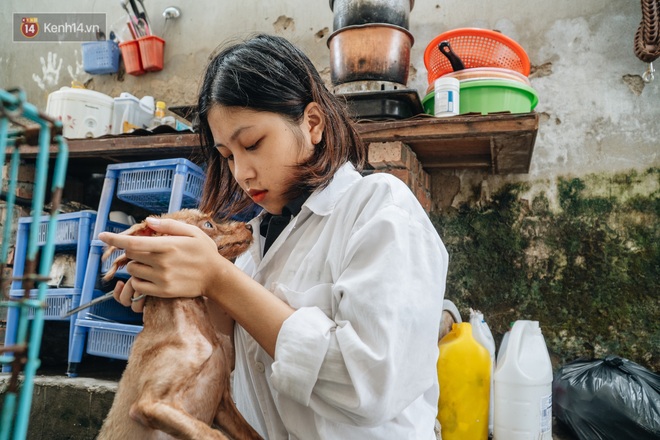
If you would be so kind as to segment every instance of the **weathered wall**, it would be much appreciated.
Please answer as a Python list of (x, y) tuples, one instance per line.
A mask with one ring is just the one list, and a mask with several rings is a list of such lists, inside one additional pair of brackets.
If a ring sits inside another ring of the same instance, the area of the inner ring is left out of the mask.
[[(519, 42), (526, 50), (533, 66), (532, 84), (541, 98), (537, 110), (542, 116), (530, 172), (524, 179), (590, 172), (614, 172), (643, 168), (658, 161), (658, 143), (660, 111), (658, 104), (660, 78), (646, 85), (640, 78), (647, 66), (635, 57), (632, 50), (633, 36), (641, 18), (639, 1), (597, 0), (544, 2), (516, 0), (472, 3), (455, 0), (417, 0), (410, 16), (410, 29), (415, 39), (411, 55), (411, 69), (408, 85), (423, 97), (427, 87), (423, 53), (428, 42), (440, 32), (459, 27), (480, 27), (497, 29)], [(87, 84), (90, 88), (115, 96), (124, 90), (140, 97), (148, 93), (172, 105), (194, 103), (199, 79), (210, 54), (223, 42), (255, 32), (271, 32), (287, 37), (302, 47), (329, 82), (329, 51), (326, 44), (332, 29), (333, 14), (326, 0), (291, 0), (284, 2), (263, 2), (259, 0), (236, 2), (192, 2), (155, 0), (146, 2), (154, 30), (166, 39), (165, 69), (139, 77), (111, 75), (92, 76), (83, 72), (80, 43), (12, 43), (12, 12), (86, 11), (106, 13), (108, 26), (119, 32), (126, 17), (118, 3), (77, 0), (47, 2), (43, 0), (11, 0), (0, 5), (0, 87), (25, 87), (31, 102), (43, 108), (49, 93), (76, 80)], [(169, 5), (180, 6), (182, 17), (166, 23), (161, 13)]]
[[(427, 43), (440, 32), (461, 26), (497, 29), (519, 42), (527, 51), (533, 65), (532, 84), (539, 94), (540, 126), (529, 175), (495, 176), (476, 171), (456, 170), (431, 173), (434, 219), (451, 252), (448, 295), (457, 301), (465, 313), (470, 306), (484, 310), (499, 339), (511, 319), (539, 319), (558, 364), (579, 355), (621, 354), (658, 370), (658, 280), (660, 276), (658, 249), (658, 194), (660, 158), (660, 74), (648, 85), (640, 79), (647, 66), (633, 55), (632, 40), (641, 17), (640, 2), (613, 0), (503, 1), (417, 0), (410, 16), (410, 29), (415, 38), (408, 85), (424, 95), (427, 86), (423, 55)], [(329, 53), (325, 42), (332, 30), (332, 13), (326, 0), (192, 2), (145, 0), (156, 31), (167, 40), (164, 71), (139, 77), (110, 75), (92, 76), (83, 73), (79, 43), (45, 44), (11, 43), (11, 12), (63, 11), (107, 12), (108, 25), (119, 26), (123, 19), (121, 7), (113, 2), (14, 0), (0, 4), (0, 87), (23, 86), (32, 102), (44, 108), (48, 93), (77, 80), (113, 96), (127, 90), (137, 96), (153, 95), (171, 105), (194, 103), (199, 78), (211, 52), (226, 39), (259, 31), (281, 34), (301, 46), (329, 82)], [(182, 17), (165, 25), (161, 11), (172, 4), (181, 8)]]
[(660, 306), (658, 299), (660, 252), (660, 169), (652, 168), (646, 171), (611, 174), (589, 174), (578, 177), (561, 177), (545, 185), (556, 190), (559, 209), (552, 209), (547, 192), (529, 194), (530, 183), (512, 183), (504, 185), (496, 193), (474, 205), (464, 205), (433, 217), (438, 230), (445, 239), (451, 258), (447, 295), (464, 311), (472, 307), (483, 311), (498, 341), (512, 322), (518, 319), (540, 320), (555, 366), (577, 358), (616, 354), (636, 361), (656, 371), (660, 371)]

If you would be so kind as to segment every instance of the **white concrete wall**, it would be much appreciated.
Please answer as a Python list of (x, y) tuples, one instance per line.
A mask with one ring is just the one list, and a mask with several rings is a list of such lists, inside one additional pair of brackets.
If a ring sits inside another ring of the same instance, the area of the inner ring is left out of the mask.
[[(648, 66), (635, 57), (632, 49), (634, 35), (642, 16), (639, 1), (607, 0), (503, 1), (417, 0), (410, 16), (410, 29), (415, 38), (411, 56), (411, 71), (408, 86), (417, 89), (422, 99), (427, 87), (423, 53), (428, 42), (439, 33), (458, 27), (480, 27), (497, 29), (519, 42), (526, 50), (536, 71), (530, 78), (541, 99), (536, 111), (542, 115), (529, 175), (510, 177), (517, 180), (544, 180), (555, 176), (642, 169), (660, 165), (660, 72), (653, 83), (643, 84), (641, 76)], [(326, 43), (332, 29), (333, 14), (327, 0), (265, 0), (220, 1), (144, 0), (155, 31), (167, 41), (164, 71), (137, 77), (126, 75), (120, 79), (115, 75), (92, 76), (83, 72), (80, 43), (12, 43), (11, 20), (13, 12), (106, 12), (108, 26), (119, 30), (125, 18), (118, 1), (61, 0), (54, 2), (43, 0), (4, 0), (0, 5), (0, 88), (23, 87), (32, 103), (44, 109), (48, 94), (75, 80), (88, 83), (88, 87), (115, 96), (125, 90), (137, 96), (152, 95), (170, 105), (194, 104), (199, 80), (210, 53), (220, 44), (230, 38), (245, 36), (253, 32), (270, 32), (289, 38), (304, 50), (329, 82), (329, 53)], [(166, 24), (161, 12), (168, 6), (178, 6), (182, 12), (181, 18)], [(660, 59), (655, 66), (660, 71)]]

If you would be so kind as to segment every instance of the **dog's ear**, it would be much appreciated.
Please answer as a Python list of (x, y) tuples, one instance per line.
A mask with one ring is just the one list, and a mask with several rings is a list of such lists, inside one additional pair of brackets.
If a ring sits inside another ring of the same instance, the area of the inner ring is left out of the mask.
[(154, 235), (155, 231), (149, 227), (147, 221), (143, 221), (133, 225), (129, 228), (121, 233), (122, 235), (145, 236), (150, 236)]

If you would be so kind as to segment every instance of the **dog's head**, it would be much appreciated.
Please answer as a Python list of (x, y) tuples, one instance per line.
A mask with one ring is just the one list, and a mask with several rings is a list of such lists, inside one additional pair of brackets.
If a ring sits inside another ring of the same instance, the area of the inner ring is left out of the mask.
[[(202, 212), (196, 209), (184, 209), (174, 212), (152, 217), (174, 219), (198, 227), (208, 235), (216, 244), (219, 253), (224, 257), (232, 261), (247, 250), (253, 239), (251, 226), (246, 223), (233, 221), (216, 222), (211, 215)], [(149, 227), (147, 221), (143, 222), (134, 225), (122, 233), (137, 236), (150, 236), (159, 235)], [(112, 278), (118, 269), (125, 266), (129, 260), (123, 254), (116, 258), (110, 269), (103, 278), (106, 281)], [(104, 262), (117, 249), (113, 246), (106, 248), (102, 258)]]

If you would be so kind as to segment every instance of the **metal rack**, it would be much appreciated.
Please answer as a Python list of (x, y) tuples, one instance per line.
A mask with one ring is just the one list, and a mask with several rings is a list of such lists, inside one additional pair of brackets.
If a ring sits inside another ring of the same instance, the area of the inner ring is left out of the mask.
[[(32, 399), (34, 377), (40, 364), (39, 355), (44, 323), (45, 295), (54, 253), (54, 239), (60, 202), (65, 179), (68, 160), (68, 146), (62, 134), (62, 124), (44, 115), (33, 105), (27, 102), (25, 94), (22, 90), (0, 90), (0, 162), (7, 165), (9, 175), (6, 192), (2, 191), (2, 197), (6, 202), (6, 213), (3, 225), (2, 243), (0, 253), (0, 275), (1, 307), (18, 308), (19, 316), (15, 345), (0, 347), (0, 365), (11, 364), (12, 372), (3, 395), (3, 408), (0, 420), (0, 440), (12, 439), (21, 440), (26, 438)], [(8, 284), (12, 281), (5, 276), (8, 260), (14, 208), (19, 201), (16, 196), (19, 165), (22, 145), (35, 145), (38, 149), (36, 160), (34, 189), (32, 201), (22, 201), (31, 211), (34, 226), (38, 224), (42, 215), (48, 183), (48, 169), (51, 156), (50, 149), (53, 143), (56, 151), (51, 188), (51, 208), (49, 214), (49, 227), (44, 246), (39, 246), (39, 227), (30, 228), (25, 261), (25, 269), (20, 280), (25, 294), (22, 298), (9, 298), (5, 296)], [(36, 288), (38, 292), (36, 298), (30, 298), (29, 292)], [(0, 189), (4, 189), (3, 175), (0, 175)], [(22, 128), (10, 130), (10, 122)], [(29, 121), (36, 124), (28, 126), (22, 121)]]

